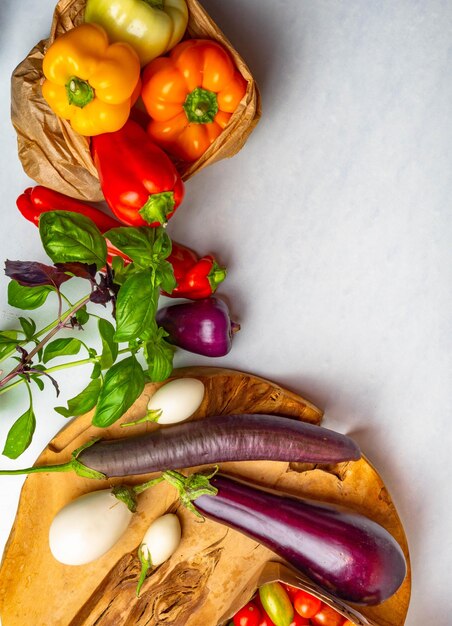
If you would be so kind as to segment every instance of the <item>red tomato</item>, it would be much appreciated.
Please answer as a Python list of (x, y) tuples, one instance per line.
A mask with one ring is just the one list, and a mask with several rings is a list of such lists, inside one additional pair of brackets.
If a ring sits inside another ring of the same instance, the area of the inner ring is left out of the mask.
[(315, 624), (315, 626), (343, 626), (344, 620), (345, 618), (341, 615), (334, 609), (323, 603), (320, 611), (317, 612), (311, 619), (312, 624)]
[(309, 625), (311, 621), (307, 618), (302, 617), (299, 615), (295, 613), (294, 616), (293, 620), (289, 626), (302, 626)]
[(237, 612), (233, 618), (233, 622), (234, 626), (259, 626), (261, 615), (259, 610), (257, 606), (253, 602), (249, 602)]
[(286, 583), (282, 583), (283, 586), (287, 592), (292, 602), (295, 596), (300, 590), (296, 587), (293, 586)]
[(310, 594), (300, 589), (295, 596), (293, 601), (294, 607), (297, 613), (301, 616), (306, 618), (310, 618), (314, 616), (319, 611), (322, 606), (321, 600)]
[(260, 621), (258, 626), (275, 626), (274, 622), (272, 621), (266, 612), (264, 608), (260, 599), (259, 595), (258, 594), (252, 598), (252, 602), (255, 603), (259, 610), (260, 614)]

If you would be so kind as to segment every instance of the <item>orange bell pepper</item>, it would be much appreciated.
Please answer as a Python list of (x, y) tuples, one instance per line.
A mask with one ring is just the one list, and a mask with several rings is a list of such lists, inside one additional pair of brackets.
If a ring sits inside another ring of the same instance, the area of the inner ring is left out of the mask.
[(84, 136), (90, 136), (119, 130), (127, 121), (140, 77), (140, 64), (138, 56), (129, 44), (120, 42), (109, 45), (108, 38), (103, 28), (96, 24), (83, 24), (69, 31), (56, 39), (48, 49), (43, 60), (43, 72), (46, 79), (41, 87), (43, 96), (55, 114), (69, 121), (74, 130)]
[(169, 56), (156, 59), (146, 66), (142, 79), (142, 99), (151, 119), (147, 130), (152, 139), (170, 154), (179, 159), (190, 162), (199, 158), (222, 132), (245, 94), (247, 83), (235, 66), (229, 54), (221, 45), (214, 41), (193, 39), (182, 42), (173, 49)]

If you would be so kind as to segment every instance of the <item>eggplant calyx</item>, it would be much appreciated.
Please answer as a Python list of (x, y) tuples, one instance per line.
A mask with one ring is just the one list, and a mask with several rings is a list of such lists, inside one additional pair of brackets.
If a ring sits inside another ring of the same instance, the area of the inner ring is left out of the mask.
[(203, 521), (205, 521), (204, 516), (193, 506), (193, 501), (203, 495), (217, 495), (218, 489), (210, 484), (210, 479), (218, 472), (219, 468), (217, 465), (210, 474), (195, 473), (187, 477), (174, 470), (166, 470), (161, 476), (178, 490), (181, 503)]
[(118, 485), (112, 488), (112, 493), (117, 499), (126, 504), (129, 510), (133, 513), (135, 513), (137, 509), (137, 501), (136, 494), (133, 488), (126, 485)]
[(142, 585), (144, 583), (149, 571), (153, 566), (152, 560), (148, 549), (146, 545), (142, 544), (139, 548), (138, 552), (138, 556), (141, 564), (141, 569), (139, 579), (137, 585), (136, 592), (136, 596), (139, 597)]
[(149, 409), (144, 417), (137, 420), (122, 423), (120, 427), (127, 427), (147, 422), (157, 423), (163, 412), (161, 409)]

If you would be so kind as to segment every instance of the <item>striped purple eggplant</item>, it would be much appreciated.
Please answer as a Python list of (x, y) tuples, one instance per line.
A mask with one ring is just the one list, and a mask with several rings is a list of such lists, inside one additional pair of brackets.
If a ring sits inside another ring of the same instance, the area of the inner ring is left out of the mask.
[(359, 459), (361, 455), (359, 447), (351, 438), (323, 427), (276, 415), (260, 414), (214, 415), (204, 420), (177, 424), (142, 435), (112, 440), (99, 440), (88, 444), (74, 452), (73, 459), (66, 464), (28, 468), (24, 470), (0, 470), (0, 474), (12, 474), (65, 471), (75, 471), (81, 475), (93, 478), (126, 476), (219, 463), (229, 461), (266, 460), (318, 463), (334, 463)]

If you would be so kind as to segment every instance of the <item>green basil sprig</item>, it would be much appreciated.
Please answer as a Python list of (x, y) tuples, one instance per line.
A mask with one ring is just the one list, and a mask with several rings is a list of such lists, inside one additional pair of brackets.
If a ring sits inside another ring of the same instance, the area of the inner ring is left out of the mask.
[[(50, 379), (58, 394), (59, 386), (53, 375), (60, 370), (88, 364), (93, 366), (91, 376), (81, 391), (55, 410), (66, 418), (81, 415), (95, 408), (93, 424), (100, 427), (110, 426), (133, 404), (143, 390), (146, 381), (163, 381), (171, 374), (175, 348), (165, 341), (166, 334), (155, 321), (160, 289), (170, 294), (176, 283), (173, 270), (167, 259), (171, 252), (171, 241), (164, 228), (143, 228), (121, 227), (102, 235), (93, 222), (83, 215), (65, 211), (54, 211), (41, 214), (39, 228), (42, 245), (54, 265), (30, 261), (6, 261), (5, 272), (11, 279), (8, 288), (8, 303), (19, 309), (32, 311), (50, 302), (57, 305), (57, 315), (53, 322), (40, 329), (32, 318), (19, 316), (15, 327), (0, 331), (0, 363), (13, 357), (13, 367), (0, 373), (0, 396), (25, 383), (29, 393), (29, 408), (12, 424), (2, 453), (16, 459), (31, 443), (36, 423), (32, 399), (32, 381), (40, 391)], [(71, 302), (62, 290), (73, 277), (84, 280), (86, 287), (79, 300)], [(79, 333), (93, 318), (97, 318), (98, 346), (88, 346)], [(131, 262), (127, 264), (118, 256), (108, 265), (106, 239), (131, 258)], [(94, 314), (91, 309), (95, 306), (111, 307), (111, 321)], [(145, 366), (140, 363), (139, 353)]]

